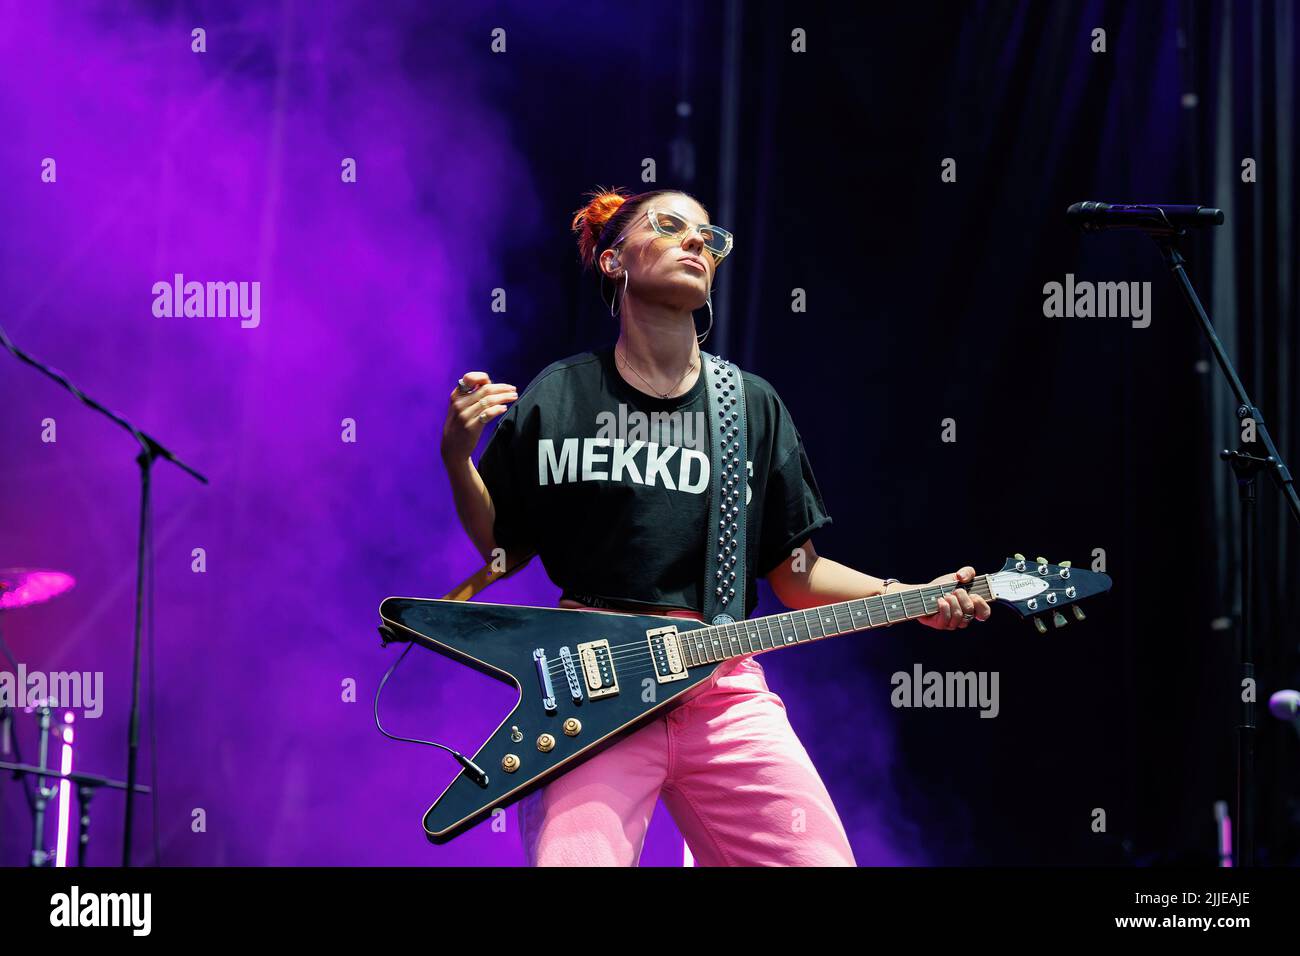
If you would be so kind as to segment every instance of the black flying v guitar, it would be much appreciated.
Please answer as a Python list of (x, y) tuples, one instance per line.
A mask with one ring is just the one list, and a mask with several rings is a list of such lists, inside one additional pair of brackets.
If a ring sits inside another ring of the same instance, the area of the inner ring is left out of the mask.
[[(714, 626), (688, 618), (396, 597), (385, 599), (380, 608), (384, 641), (414, 641), (519, 689), (519, 703), (470, 760), (460, 757), (465, 767), (424, 815), (423, 826), (430, 841), (444, 843), (530, 791), (560, 775), (653, 718), (684, 702), (725, 660), (885, 626), (934, 613), (937, 598), (957, 589), (955, 583), (922, 587)], [(997, 573), (978, 576), (966, 588), (969, 593), (1012, 607), (1021, 617), (1032, 616), (1040, 633), (1066, 624), (1065, 607), (1080, 621), (1084, 616), (1077, 602), (1111, 589), (1108, 575), (1016, 555)]]

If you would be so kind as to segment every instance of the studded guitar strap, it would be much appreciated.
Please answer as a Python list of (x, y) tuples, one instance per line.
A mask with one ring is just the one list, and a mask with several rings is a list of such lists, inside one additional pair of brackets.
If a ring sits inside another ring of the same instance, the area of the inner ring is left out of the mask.
[(726, 360), (701, 350), (705, 375), (710, 435), (711, 489), (706, 531), (706, 558), (702, 616), (706, 624), (730, 624), (746, 617), (746, 493), (747, 429), (743, 383), (739, 367)]

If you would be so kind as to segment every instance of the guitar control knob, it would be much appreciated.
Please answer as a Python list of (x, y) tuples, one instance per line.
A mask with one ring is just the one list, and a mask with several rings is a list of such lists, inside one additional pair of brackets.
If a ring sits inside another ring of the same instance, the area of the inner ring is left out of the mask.
[(580, 721), (576, 718), (569, 718), (564, 721), (563, 728), (563, 732), (567, 735), (572, 737), (576, 736), (580, 733), (582, 726)]
[(521, 762), (518, 756), (514, 754), (507, 754), (502, 760), (502, 769), (508, 773), (514, 773), (519, 769)]
[(549, 733), (542, 733), (537, 740), (537, 747), (540, 752), (549, 752), (555, 747), (556, 741), (555, 737)]

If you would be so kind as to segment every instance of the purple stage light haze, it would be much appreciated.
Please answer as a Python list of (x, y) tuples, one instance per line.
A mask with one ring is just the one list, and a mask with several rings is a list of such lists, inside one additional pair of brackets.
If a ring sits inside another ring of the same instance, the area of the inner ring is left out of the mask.
[[(163, 862), (176, 865), (341, 864), (521, 864), (523, 857), (513, 808), (502, 833), (487, 824), (441, 848), (425, 842), (420, 817), (459, 768), (441, 751), (386, 742), (373, 727), (371, 703), (378, 679), (400, 648), (381, 650), (374, 630), (379, 602), (388, 595), (441, 595), (480, 563), (457, 521), (437, 451), (449, 390), (471, 359), (505, 347), (488, 333), (498, 251), (543, 233), (527, 150), (564, 145), (516, 143), (507, 106), (495, 101), (484, 22), (464, 5), (386, 4), (334, 3), (120, 5), (0, 4), (0, 216), (7, 229), (0, 248), (1, 323), (18, 345), (151, 434), (212, 480), (205, 488), (164, 461), (154, 469), (155, 647), (146, 664), (140, 783), (158, 784), (157, 796), (137, 799), (135, 860), (152, 863), (153, 798)], [(0, 352), (0, 566), (48, 567), (73, 574), (78, 587), (43, 605), (0, 612), (0, 633), (30, 669), (104, 672), (104, 717), (77, 721), (77, 769), (125, 776), (138, 481), (132, 437)], [(472, 751), (515, 702), (514, 690), (438, 657), (415, 650), (390, 683), (381, 711), (388, 730)], [(193, 281), (260, 283), (260, 323), (246, 329), (237, 317), (155, 316), (153, 286), (180, 274)], [(878, 814), (843, 783), (832, 787), (862, 862), (909, 862), (884, 843)], [(95, 799), (90, 864), (112, 864), (120, 857), (121, 795), (105, 791)], [(492, 601), (555, 606), (557, 591), (536, 567), (493, 588)], [(22, 862), (19, 789), (0, 782), (0, 864)], [(516, 5), (513, 20), (536, 26), (547, 57), (568, 56), (570, 40), (547, 9)], [(680, 866), (682, 844), (660, 808), (642, 862)], [(825, 688), (790, 684), (791, 710), (826, 715)], [(206, 29), (206, 53), (191, 50), (193, 28)], [(889, 738), (882, 730), (879, 773), (887, 770)], [(356, 160), (356, 183), (341, 179), (344, 160)], [(55, 182), (41, 181), (45, 159), (54, 160)], [(823, 718), (810, 716), (800, 732), (815, 733)], [(612, 22), (601, 33), (633, 38)], [(34, 735), (19, 719), (25, 751)]]

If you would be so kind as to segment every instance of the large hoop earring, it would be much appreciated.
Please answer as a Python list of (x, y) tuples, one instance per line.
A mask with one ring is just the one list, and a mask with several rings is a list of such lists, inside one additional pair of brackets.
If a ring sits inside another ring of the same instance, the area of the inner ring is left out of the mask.
[(697, 344), (702, 345), (713, 327), (714, 321), (713, 312), (711, 302), (711, 294), (706, 297), (706, 303), (709, 313), (709, 323), (704, 333), (697, 335)]
[[(618, 299), (617, 290), (616, 288), (614, 294), (611, 298), (610, 305), (610, 314), (612, 318), (617, 317), (614, 308), (614, 301), (619, 300), (619, 310), (618, 314), (621, 315), (621, 309), (622, 301)], [(625, 271), (625, 284), (623, 298), (625, 300), (627, 292), (629, 273)], [(603, 301), (603, 293), (602, 298)]]

